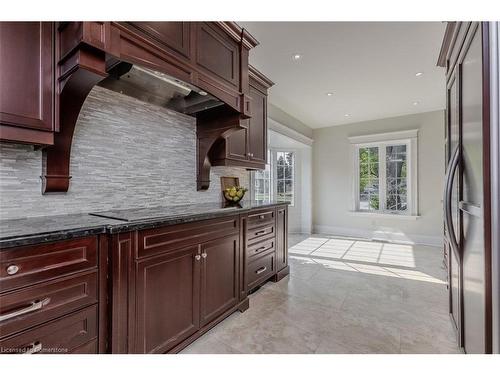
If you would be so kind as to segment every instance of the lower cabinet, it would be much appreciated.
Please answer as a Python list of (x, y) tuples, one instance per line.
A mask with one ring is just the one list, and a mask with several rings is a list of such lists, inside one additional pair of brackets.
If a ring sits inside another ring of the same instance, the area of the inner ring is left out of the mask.
[(136, 320), (136, 341), (134, 353), (164, 353), (197, 331), (200, 325), (200, 274), (199, 245), (186, 248), (170, 251), (164, 254), (136, 261), (136, 298), (135, 302)]
[(202, 326), (207, 324), (238, 303), (239, 260), (239, 234), (227, 237), (205, 243), (200, 246), (201, 250), (201, 311), (200, 322)]
[(75, 353), (95, 353), (106, 350), (105, 334), (99, 337), (99, 330), (105, 326), (106, 315), (105, 288), (99, 289), (99, 282), (106, 277), (106, 249), (100, 246), (97, 236), (93, 236), (63, 241), (4, 249), (0, 249), (0, 353), (52, 354)]
[(283, 205), (276, 208), (255, 211), (247, 215), (242, 222), (245, 222), (245, 284), (247, 293), (252, 291), (266, 282), (271, 278), (275, 281), (279, 281), (289, 273), (288, 258), (287, 233), (288, 227), (287, 210), (287, 206)]
[(135, 292), (136, 332), (134, 353), (165, 353), (179, 344), (226, 311), (238, 304), (239, 235), (236, 234), (185, 248), (170, 250), (163, 254), (135, 261), (136, 277)]
[(277, 278), (278, 280), (285, 276), (289, 273), (288, 260), (288, 246), (287, 235), (288, 225), (287, 221), (288, 219), (287, 210), (288, 210), (287, 206), (277, 207), (276, 226), (276, 256)]

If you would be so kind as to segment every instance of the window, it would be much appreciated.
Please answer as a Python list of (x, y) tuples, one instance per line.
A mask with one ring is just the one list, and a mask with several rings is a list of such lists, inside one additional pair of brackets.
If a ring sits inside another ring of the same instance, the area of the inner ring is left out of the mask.
[[(272, 198), (271, 169), (271, 165), (268, 163), (265, 168), (265, 170), (259, 170), (253, 171), (251, 181), (252, 179), (252, 195), (254, 200), (261, 202), (270, 202)], [(268, 152), (268, 161), (272, 160), (271, 159)]]
[(274, 199), (279, 202), (289, 202), (293, 207), (294, 203), (295, 170), (295, 157), (294, 152), (288, 151), (284, 151), (268, 150), (268, 158), (269, 164), (267, 164), (265, 170), (257, 170), (251, 172), (251, 188), (252, 199), (262, 202), (268, 202)]
[[(354, 175), (353, 193), (354, 199), (354, 210), (362, 212), (382, 213), (406, 215), (417, 215), (417, 170), (416, 165), (417, 131), (403, 131), (405, 132), (389, 133), (370, 136), (350, 137), (353, 149)], [(409, 137), (402, 140), (402, 136)]]
[(294, 152), (278, 151), (276, 154), (276, 192), (277, 190), (276, 199), (279, 202), (289, 202), (292, 206), (294, 203)]

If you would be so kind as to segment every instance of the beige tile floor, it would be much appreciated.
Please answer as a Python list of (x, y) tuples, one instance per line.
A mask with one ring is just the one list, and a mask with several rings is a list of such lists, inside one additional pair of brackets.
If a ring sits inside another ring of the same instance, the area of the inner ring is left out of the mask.
[(316, 235), (310, 236), (290, 235), (289, 240), (291, 274), (278, 283), (269, 282), (250, 296), (250, 308), (244, 313), (236, 312), (182, 351), (182, 353), (401, 353), (460, 353), (447, 311), (447, 294), (444, 271), (441, 267), (441, 252), (439, 248), (416, 245), (398, 245), (364, 240)]

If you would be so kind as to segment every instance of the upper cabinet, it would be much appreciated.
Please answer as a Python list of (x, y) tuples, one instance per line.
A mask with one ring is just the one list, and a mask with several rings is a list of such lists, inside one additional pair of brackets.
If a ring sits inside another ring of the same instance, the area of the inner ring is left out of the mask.
[(251, 107), (252, 117), (246, 120), (242, 125), (242, 129), (229, 134), (218, 141), (217, 145), (213, 148), (212, 161), (212, 165), (242, 166), (251, 169), (264, 169), (267, 161), (267, 91), (273, 84), (270, 80), (259, 72), (254, 67), (250, 66), (249, 71), (249, 93), (251, 100)]
[(196, 36), (197, 40), (196, 47), (196, 64), (202, 72), (207, 74), (218, 80), (235, 88), (239, 88), (240, 84), (239, 78), (240, 78), (239, 66), (240, 58), (239, 43), (223, 32), (218, 26), (205, 22), (196, 23)]
[(147, 38), (151, 39), (158, 43), (159, 46), (170, 52), (189, 59), (191, 58), (191, 26), (189, 22), (128, 22), (127, 24), (131, 26), (131, 29)]
[[(267, 90), (272, 83), (248, 64), (249, 50), (259, 44), (250, 34), (233, 22), (47, 22), (35, 23), (18, 23), (0, 23), (0, 140), (49, 146), (44, 149), (43, 192), (67, 192), (70, 179), (70, 154), (75, 125), (84, 102), (93, 87), (114, 74), (119, 67), (135, 65), (168, 75), (167, 80), (192, 89), (202, 97), (213, 98), (217, 105), (200, 100), (195, 112), (197, 129), (197, 189), (208, 189), (210, 181), (210, 166), (219, 162), (251, 168), (263, 168), (266, 160), (266, 106)], [(222, 157), (218, 157), (221, 141), (224, 146)], [(241, 129), (233, 138), (226, 138)]]
[(0, 139), (13, 142), (49, 145), (53, 143), (54, 117), (54, 36), (53, 23), (47, 22), (0, 22)]

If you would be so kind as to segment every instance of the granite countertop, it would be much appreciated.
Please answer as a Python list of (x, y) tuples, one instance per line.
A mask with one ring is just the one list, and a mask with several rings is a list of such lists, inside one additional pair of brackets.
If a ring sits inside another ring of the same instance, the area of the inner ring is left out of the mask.
[(182, 223), (244, 213), (254, 209), (286, 204), (276, 202), (262, 203), (254, 201), (245, 201), (237, 206), (229, 206), (219, 203), (208, 203), (158, 207), (147, 207), (89, 213), (37, 217), (17, 219), (0, 220), (0, 248), (4, 249), (12, 247), (41, 243), (106, 233), (116, 233)]
[(0, 248), (5, 248), (61, 240), (105, 233), (108, 225), (120, 223), (121, 221), (100, 217), (84, 214), (78, 214), (47, 216), (16, 219), (0, 220)]
[(91, 213), (91, 215), (121, 220), (121, 223), (117, 225), (112, 225), (108, 228), (110, 233), (115, 233), (148, 228), (153, 228), (158, 226), (185, 223), (200, 220), (215, 218), (228, 215), (244, 213), (254, 209), (262, 208), (285, 204), (276, 202), (263, 203), (255, 201), (244, 201), (237, 205), (228, 205), (224, 203), (210, 203), (170, 206), (143, 208), (136, 208), (121, 210), (114, 210), (102, 212)]

